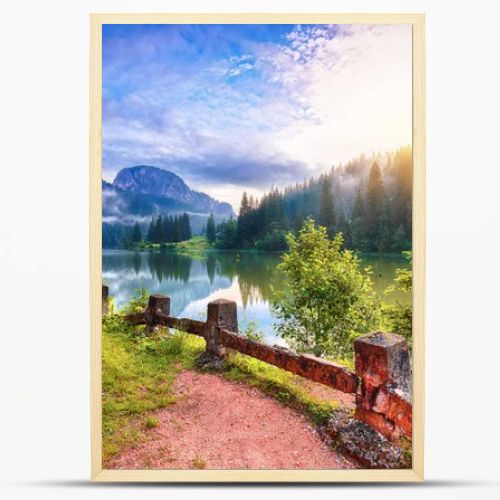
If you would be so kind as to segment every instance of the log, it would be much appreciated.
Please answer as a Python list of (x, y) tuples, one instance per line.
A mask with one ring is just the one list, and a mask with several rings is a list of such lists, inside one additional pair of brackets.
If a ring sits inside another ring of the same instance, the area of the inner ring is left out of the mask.
[(162, 314), (156, 314), (155, 317), (156, 324), (164, 326), (171, 328), (175, 328), (179, 330), (199, 336), (204, 337), (204, 332), (206, 324), (205, 322), (190, 319), (186, 318), (177, 318)]

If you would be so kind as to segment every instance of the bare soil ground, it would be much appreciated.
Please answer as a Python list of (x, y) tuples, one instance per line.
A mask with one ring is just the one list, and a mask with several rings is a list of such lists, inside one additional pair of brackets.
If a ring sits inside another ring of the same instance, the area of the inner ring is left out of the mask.
[(172, 405), (153, 414), (159, 422), (156, 427), (148, 431), (150, 439), (112, 458), (105, 468), (124, 469), (343, 469), (356, 468), (356, 464), (328, 448), (305, 417), (283, 406), (273, 399), (248, 386), (231, 382), (217, 375), (185, 371), (177, 377), (174, 388), (178, 400)]

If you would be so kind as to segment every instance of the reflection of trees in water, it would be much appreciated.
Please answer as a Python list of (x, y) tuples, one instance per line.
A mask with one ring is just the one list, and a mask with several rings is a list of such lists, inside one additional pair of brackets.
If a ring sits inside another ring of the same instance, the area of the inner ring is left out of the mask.
[(210, 254), (206, 262), (207, 274), (211, 285), (213, 285), (216, 270), (217, 262), (216, 258), (211, 254)]
[(103, 271), (111, 271), (116, 272), (133, 270), (137, 276), (139, 274), (144, 264), (143, 259), (144, 255), (139, 252), (131, 252), (127, 253), (103, 253), (102, 262)]
[(141, 267), (142, 262), (142, 258), (140, 254), (137, 251), (133, 256), (133, 267), (136, 274), (137, 275), (139, 274)]
[[(192, 296), (191, 291), (196, 281), (199, 285), (204, 278), (209, 288), (225, 288), (237, 278), (244, 307), (262, 301), (269, 301), (272, 297), (271, 286), (279, 287), (280, 280), (276, 267), (280, 260), (277, 254), (222, 252), (218, 253), (214, 252), (207, 255), (206, 259), (194, 259), (190, 256), (167, 252), (121, 252), (103, 254), (103, 272), (120, 274), (119, 282), (136, 283), (131, 277), (135, 276), (140, 277), (144, 284), (154, 290), (158, 289), (154, 282), (163, 283), (171, 281), (172, 285), (162, 293), (176, 293), (194, 300), (199, 299), (200, 290)], [(173, 282), (178, 282), (181, 288), (177, 291)], [(203, 288), (206, 294), (210, 294), (210, 289)]]
[[(225, 253), (217, 254), (216, 257), (211, 256), (220, 266), (218, 270), (222, 275), (230, 277), (232, 279), (237, 275), (243, 306), (263, 300), (270, 301), (272, 296), (271, 286), (278, 287), (280, 280), (276, 267), (279, 262), (279, 255), (268, 255), (242, 252), (241, 254)], [(207, 262), (207, 273), (209, 273), (209, 265)], [(215, 266), (212, 262), (210, 266)]]
[(192, 260), (190, 257), (172, 253), (154, 253), (152, 252), (147, 255), (148, 263), (151, 275), (161, 283), (163, 279), (179, 281), (186, 283), (188, 282), (190, 277)]

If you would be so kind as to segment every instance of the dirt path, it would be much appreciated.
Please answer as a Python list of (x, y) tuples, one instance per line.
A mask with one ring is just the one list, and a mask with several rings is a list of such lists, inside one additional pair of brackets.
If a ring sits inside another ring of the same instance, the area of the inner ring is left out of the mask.
[(252, 388), (242, 384), (236, 384), (216, 375), (184, 371), (178, 377), (173, 388), (179, 397), (176, 403), (155, 413), (160, 425), (149, 431), (152, 439), (113, 458), (106, 468), (132, 469), (154, 468), (163, 469), (331, 469), (352, 468), (356, 466), (328, 448), (305, 418)]

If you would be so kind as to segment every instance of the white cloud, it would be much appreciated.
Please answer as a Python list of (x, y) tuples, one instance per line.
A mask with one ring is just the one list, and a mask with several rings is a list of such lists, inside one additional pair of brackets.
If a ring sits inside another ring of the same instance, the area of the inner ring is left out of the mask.
[[(411, 25), (383, 26), (351, 26), (348, 34), (331, 38), (325, 37), (321, 30), (313, 30), (310, 34), (296, 33), (291, 36), (293, 49), (289, 54), (290, 58), (278, 72), (279, 77), (288, 83), (291, 95), (298, 94), (306, 113), (310, 114), (311, 120), (297, 120), (281, 130), (274, 136), (273, 147), (307, 164), (312, 171), (320, 170), (340, 161), (344, 162), (364, 152), (392, 149), (412, 142), (412, 46)], [(300, 61), (289, 65), (289, 60)]]

